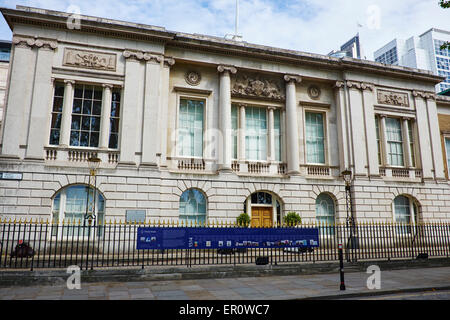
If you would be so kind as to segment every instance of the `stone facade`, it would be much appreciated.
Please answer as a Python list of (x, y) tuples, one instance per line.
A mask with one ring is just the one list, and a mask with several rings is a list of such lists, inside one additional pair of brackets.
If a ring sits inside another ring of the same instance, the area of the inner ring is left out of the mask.
[[(394, 221), (393, 200), (403, 194), (418, 204), (420, 221), (450, 220), (450, 188), (438, 122), (438, 109), (447, 108), (450, 101), (434, 96), (434, 86), (443, 79), (423, 71), (346, 58), (341, 59), (249, 44), (210, 37), (170, 32), (160, 28), (81, 16), (81, 30), (67, 30), (66, 21), (70, 14), (22, 7), (1, 10), (13, 31), (12, 62), (0, 157), (0, 172), (22, 173), (21, 179), (0, 179), (0, 218), (51, 219), (55, 196), (67, 186), (88, 184), (87, 158), (97, 155), (102, 161), (98, 172), (96, 186), (105, 200), (105, 219), (124, 219), (127, 210), (145, 209), (147, 219), (179, 220), (180, 195), (191, 187), (199, 190), (206, 196), (208, 221), (233, 222), (244, 209), (244, 202), (256, 192), (267, 192), (280, 200), (281, 217), (273, 210), (273, 222), (278, 222), (287, 212), (296, 211), (306, 221), (315, 221), (317, 197), (324, 192), (333, 199), (335, 221), (346, 221), (345, 184), (340, 173), (349, 168), (353, 173), (353, 198), (356, 221)], [(74, 147), (71, 138), (71, 114), (77, 84), (98, 86), (102, 90), (99, 141), (95, 147)], [(246, 131), (238, 131), (236, 158), (233, 152), (232, 106), (238, 107), (239, 129), (245, 129), (246, 107), (262, 107), (267, 117), (267, 159), (260, 161), (246, 159)], [(204, 106), (203, 133), (204, 140), (200, 156), (180, 156), (177, 147), (179, 135), (180, 99), (202, 100)], [(307, 112), (320, 113), (324, 120), (324, 162), (319, 164), (308, 161), (306, 122)], [(404, 166), (389, 166), (387, 139), (385, 135), (386, 118), (397, 118), (402, 124)], [(56, 84), (64, 86), (59, 145), (49, 144)], [(111, 102), (115, 91), (121, 93), (121, 111), (118, 149), (109, 147)], [(274, 114), (280, 112), (280, 155), (277, 161), (274, 134)], [(375, 121), (377, 116), (382, 137), (378, 140)], [(407, 123), (414, 123), (410, 136)]]

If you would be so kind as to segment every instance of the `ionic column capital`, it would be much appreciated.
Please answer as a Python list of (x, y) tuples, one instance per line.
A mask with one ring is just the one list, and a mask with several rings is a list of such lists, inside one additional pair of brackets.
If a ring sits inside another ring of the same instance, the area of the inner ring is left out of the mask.
[(169, 68), (175, 64), (175, 59), (174, 59), (171, 57), (164, 57), (163, 60), (164, 67), (165, 67)]
[(339, 89), (344, 87), (345, 82), (343, 81), (338, 80), (338, 82), (337, 80), (333, 86), (333, 88), (335, 88)]
[(218, 72), (221, 73), (227, 73), (236, 74), (237, 72), (237, 68), (233, 67), (235, 66), (219, 65), (217, 68)]
[(297, 83), (301, 83), (302, 79), (301, 76), (295, 75), (284, 75), (284, 77), (283, 77), (285, 81), (289, 83), (293, 82)]
[(163, 61), (163, 57), (159, 55), (148, 53), (144, 53), (143, 58), (148, 63), (154, 63), (159, 64)]
[(112, 90), (113, 89), (113, 85), (111, 84), (102, 84), (102, 86), (105, 90), (106, 89)]
[(76, 81), (67, 79), (63, 81), (65, 82), (64, 83), (67, 85), (73, 86), (75, 83), (75, 82)]
[(420, 91), (413, 90), (412, 93), (413, 96), (416, 97), (422, 97), (424, 99), (428, 99), (435, 100), (436, 98), (436, 94), (434, 92), (430, 92)]
[(49, 50), (51, 51), (57, 48), (57, 42), (56, 40), (37, 38), (14, 36), (12, 42), (12, 44), (16, 46), (16, 47), (25, 48), (30, 48), (30, 49), (34, 47), (41, 48), (45, 50)]

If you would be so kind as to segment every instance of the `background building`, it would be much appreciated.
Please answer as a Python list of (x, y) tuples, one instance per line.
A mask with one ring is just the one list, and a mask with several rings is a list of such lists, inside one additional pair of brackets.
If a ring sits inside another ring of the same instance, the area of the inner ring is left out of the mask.
[(332, 51), (327, 55), (332, 56), (338, 58), (347, 57), (361, 59), (362, 57), (362, 53), (361, 55), (362, 50), (360, 42), (359, 32), (358, 34), (341, 46), (340, 50), (338, 51)]
[(418, 37), (414, 36), (406, 40), (402, 39), (395, 39), (390, 42), (375, 52), (374, 55), (375, 61), (382, 63), (402, 66), (432, 71), (434, 74), (446, 77), (446, 80), (436, 86), (436, 92), (440, 92), (450, 88), (450, 53), (449, 49), (441, 50), (440, 46), (450, 40), (450, 32), (448, 31), (432, 28)]

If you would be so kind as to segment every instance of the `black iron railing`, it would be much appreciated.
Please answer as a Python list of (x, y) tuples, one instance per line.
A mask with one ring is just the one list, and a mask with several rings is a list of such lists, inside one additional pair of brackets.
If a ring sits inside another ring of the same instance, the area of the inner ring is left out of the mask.
[[(180, 225), (159, 222), (143, 223), (135, 223), (109, 222), (104, 224), (74, 223), (53, 224), (48, 222), (32, 222), (2, 221), (0, 225), (0, 269), (17, 269), (66, 268), (72, 265), (77, 265), (83, 269), (91, 269), (117, 267), (185, 266), (226, 264), (230, 265), (245, 264), (255, 264), (258, 258), (265, 257), (269, 264), (277, 264), (307, 262), (327, 262), (338, 261), (338, 244), (343, 244), (344, 256), (347, 261), (370, 260), (414, 259), (419, 256), (438, 257), (450, 257), (450, 223), (440, 222), (412, 225), (393, 223), (360, 223), (355, 225), (352, 232), (345, 224), (327, 225), (312, 225), (304, 224), (292, 228), (319, 227), (319, 247), (314, 249), (302, 248), (278, 248), (218, 249), (197, 249), (137, 250), (136, 245), (137, 228), (145, 226), (175, 227)], [(211, 225), (207, 227), (234, 228), (239, 226), (227, 224)]]

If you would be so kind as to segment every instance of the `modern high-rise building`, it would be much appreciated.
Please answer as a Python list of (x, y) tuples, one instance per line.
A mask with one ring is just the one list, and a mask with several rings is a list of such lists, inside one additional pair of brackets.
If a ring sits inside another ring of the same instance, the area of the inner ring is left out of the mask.
[(450, 49), (441, 50), (440, 48), (445, 42), (450, 41), (450, 31), (447, 31), (433, 28), (418, 36), (414, 36), (408, 39), (394, 39), (374, 53), (374, 58), (376, 62), (427, 70), (431, 70), (434, 74), (446, 77), (446, 80), (436, 86), (436, 91), (440, 92), (450, 88)]
[(345, 57), (356, 58), (361, 59), (362, 55), (361, 53), (361, 49), (359, 33), (341, 46), (339, 51), (335, 51), (335, 50), (332, 51), (327, 55), (339, 58)]

